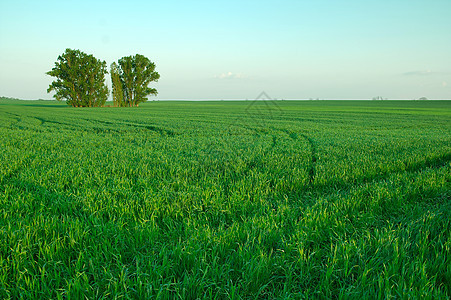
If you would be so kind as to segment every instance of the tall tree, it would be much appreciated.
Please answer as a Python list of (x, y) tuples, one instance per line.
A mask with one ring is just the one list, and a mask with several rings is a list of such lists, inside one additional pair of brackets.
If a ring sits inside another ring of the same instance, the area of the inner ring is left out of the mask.
[(120, 107), (125, 106), (124, 98), (124, 94), (123, 90), (122, 83), (120, 76), (121, 76), (119, 67), (115, 62), (111, 64), (110, 70), (112, 85), (112, 90), (113, 102), (115, 107)]
[(156, 89), (148, 86), (151, 82), (156, 81), (160, 78), (159, 73), (155, 71), (156, 65), (146, 57), (137, 53), (135, 56), (127, 56), (122, 58), (118, 61), (120, 69), (120, 74), (123, 90), (124, 100), (127, 106), (138, 106), (139, 103), (147, 101), (147, 96), (152, 95), (157, 95), (158, 93)]
[(59, 56), (54, 68), (46, 74), (57, 78), (50, 85), (47, 92), (56, 91), (54, 96), (58, 101), (66, 100), (66, 103), (75, 107), (84, 107), (103, 106), (108, 97), (108, 89), (105, 83), (105, 73), (107, 75), (106, 62), (96, 59), (93, 55), (89, 55), (79, 50), (66, 49), (65, 53)]

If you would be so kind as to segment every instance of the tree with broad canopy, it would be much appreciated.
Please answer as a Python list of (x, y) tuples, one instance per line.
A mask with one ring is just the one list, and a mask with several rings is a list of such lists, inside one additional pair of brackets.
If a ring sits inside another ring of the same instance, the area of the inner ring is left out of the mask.
[[(111, 67), (112, 72), (113, 100), (116, 92), (117, 99), (121, 99), (121, 106), (137, 106), (141, 103), (147, 101), (147, 96), (152, 95), (157, 95), (158, 93), (156, 89), (148, 86), (153, 81), (157, 82), (160, 77), (159, 73), (155, 71), (155, 63), (151, 62), (148, 58), (137, 53), (135, 56), (126, 56), (119, 59), (118, 64), (114, 63)], [(118, 94), (122, 91), (122, 97)]]
[(95, 58), (93, 55), (89, 55), (79, 50), (73, 50), (68, 48), (63, 54), (59, 56), (54, 68), (46, 74), (57, 78), (50, 85), (47, 92), (56, 91), (54, 97), (59, 101), (65, 100), (67, 104), (76, 107), (94, 107), (103, 106), (108, 97), (108, 89), (105, 83), (105, 73), (107, 75), (106, 62)]

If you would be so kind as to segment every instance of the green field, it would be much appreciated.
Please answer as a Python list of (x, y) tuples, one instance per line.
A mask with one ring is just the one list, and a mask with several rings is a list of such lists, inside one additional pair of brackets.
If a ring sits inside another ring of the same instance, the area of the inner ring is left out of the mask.
[(54, 101), (0, 101), (0, 299), (100, 299), (104, 298), (159, 299), (249, 299), (356, 298), (360, 299), (415, 298), (449, 299), (451, 294), (451, 101), (290, 101), (270, 102), (234, 101), (200, 102), (150, 102), (136, 108), (72, 108)]

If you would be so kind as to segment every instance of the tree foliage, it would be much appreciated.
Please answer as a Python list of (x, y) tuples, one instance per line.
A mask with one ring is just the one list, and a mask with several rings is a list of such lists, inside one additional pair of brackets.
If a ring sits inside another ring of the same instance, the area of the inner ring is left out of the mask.
[(120, 76), (120, 71), (119, 67), (116, 63), (112, 63), (110, 69), (111, 78), (112, 86), (112, 92), (113, 102), (115, 107), (120, 107), (125, 106), (124, 98), (124, 94), (123, 90), (122, 83)]
[(57, 78), (50, 85), (47, 92), (56, 91), (54, 96), (58, 101), (66, 100), (66, 103), (75, 107), (84, 107), (103, 106), (108, 97), (108, 89), (105, 83), (105, 73), (107, 75), (106, 62), (95, 58), (93, 55), (89, 55), (79, 50), (66, 49), (65, 53), (59, 56), (54, 68), (46, 74)]
[(147, 96), (152, 95), (157, 95), (157, 90), (148, 86), (151, 82), (156, 81), (160, 78), (159, 73), (155, 71), (155, 64), (146, 57), (137, 53), (135, 56), (129, 56), (123, 57), (118, 61), (118, 65), (114, 64), (114, 72), (119, 73), (120, 84), (117, 78), (113, 79), (113, 75), (112, 73), (113, 93), (113, 99), (115, 98), (114, 93), (117, 93), (117, 97), (119, 97), (120, 90), (122, 89), (122, 106), (138, 106), (139, 103), (147, 101)]

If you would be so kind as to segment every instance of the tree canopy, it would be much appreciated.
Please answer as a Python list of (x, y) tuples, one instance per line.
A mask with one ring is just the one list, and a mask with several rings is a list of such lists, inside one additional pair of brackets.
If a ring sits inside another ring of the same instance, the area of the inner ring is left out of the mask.
[(150, 88), (149, 84), (154, 81), (158, 81), (160, 77), (159, 73), (155, 71), (156, 65), (146, 57), (137, 53), (135, 56), (126, 56), (119, 59), (118, 64), (114, 63), (111, 66), (111, 71), (113, 90), (113, 100), (117, 99), (117, 103), (121, 106), (138, 106), (139, 103), (147, 101), (147, 96), (152, 95), (157, 95), (158, 93), (155, 88)]
[(113, 102), (115, 107), (120, 107), (125, 106), (124, 98), (124, 94), (123, 90), (122, 83), (120, 76), (120, 71), (119, 67), (116, 63), (112, 63), (110, 69), (111, 78), (112, 86), (112, 92)]
[(59, 56), (54, 68), (46, 74), (57, 78), (50, 85), (47, 92), (56, 91), (54, 96), (58, 101), (66, 100), (66, 104), (76, 107), (84, 107), (103, 106), (108, 97), (108, 89), (105, 83), (105, 73), (107, 75), (106, 62), (95, 58), (93, 55), (89, 55), (79, 50), (66, 49), (65, 53)]

